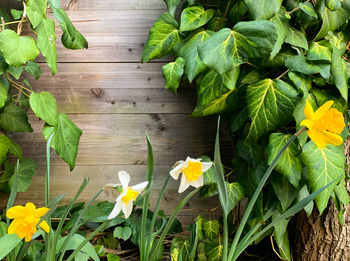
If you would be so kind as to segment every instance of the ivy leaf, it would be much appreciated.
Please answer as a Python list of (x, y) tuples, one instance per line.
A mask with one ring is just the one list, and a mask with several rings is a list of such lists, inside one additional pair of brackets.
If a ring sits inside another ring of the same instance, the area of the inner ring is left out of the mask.
[(21, 10), (12, 9), (10, 10), (12, 17), (15, 19), (13, 20), (17, 20), (23, 15), (23, 11)]
[(9, 104), (4, 108), (4, 112), (0, 115), (0, 127), (7, 131), (20, 132), (31, 132), (33, 131), (29, 123), (28, 122), (28, 118), (26, 112), (22, 109), (13, 104)]
[(226, 182), (227, 191), (228, 199), (228, 211), (230, 211), (236, 207), (239, 202), (244, 196), (244, 189), (238, 182), (234, 182), (230, 183)]
[(219, 220), (210, 220), (206, 221), (203, 221), (202, 225), (203, 231), (204, 229), (205, 236), (208, 240), (209, 239), (213, 240), (217, 238), (219, 231), (220, 225), (218, 221)]
[(201, 81), (197, 93), (198, 97), (197, 101), (197, 105), (192, 115), (196, 117), (209, 115), (221, 112), (226, 111), (233, 108), (236, 103), (234, 102), (237, 98), (234, 94), (235, 87), (239, 72), (239, 67), (235, 67), (232, 71), (223, 75), (223, 76), (213, 71), (208, 71), (205, 75)]
[[(310, 195), (307, 185), (304, 185), (299, 191), (297, 201), (298, 202), (302, 200)], [(308, 218), (312, 213), (314, 205), (314, 203), (312, 200), (309, 204), (304, 207), (305, 212)]]
[[(23, 192), (27, 191), (27, 190), (31, 184), (32, 180), (32, 178), (35, 174), (35, 169), (38, 165), (31, 159), (24, 159), (19, 162), (19, 166), (18, 170), (16, 165), (15, 170), (15, 174), (17, 171), (17, 188), (18, 192)], [(9, 184), (10, 188), (12, 188), (15, 181), (15, 175), (14, 175), (9, 179)]]
[(342, 0), (341, 3), (342, 8), (349, 9), (350, 9), (350, 0)]
[(4, 107), (5, 104), (7, 100), (8, 95), (8, 91), (2, 83), (0, 81), (0, 108)]
[(247, 22), (241, 22), (236, 24), (233, 29), (225, 28), (215, 33), (198, 46), (198, 50), (200, 58), (205, 64), (218, 73), (221, 74), (231, 71), (235, 67), (246, 61), (248, 56), (257, 57), (265, 56), (270, 54), (274, 47), (277, 37), (276, 27), (272, 22), (266, 21), (251, 21)]
[(176, 93), (180, 82), (181, 76), (182, 76), (184, 71), (185, 61), (183, 58), (179, 57), (174, 61), (176, 62), (171, 62), (167, 64), (162, 67), (162, 72), (166, 82), (165, 88), (172, 91)]
[(0, 50), (3, 54), (4, 58), (9, 65), (17, 67), (23, 65), (28, 61), (33, 60), (38, 56), (39, 52), (32, 37), (26, 36), (20, 36), (15, 32), (11, 30), (7, 29), (0, 33)]
[(59, 114), (57, 127), (51, 127), (46, 125), (43, 130), (43, 134), (46, 140), (54, 133), (55, 133), (52, 139), (51, 145), (55, 150), (60, 157), (66, 162), (67, 162), (70, 167), (71, 172), (74, 169), (78, 148), (79, 141), (82, 131), (68, 118), (66, 114)]
[(147, 62), (150, 60), (161, 57), (170, 52), (173, 48), (180, 40), (179, 36), (178, 25), (177, 21), (168, 13), (163, 13), (158, 19), (151, 29), (144, 49), (142, 55), (141, 62)]
[(330, 68), (331, 68), (330, 64), (326, 63), (315, 63), (306, 60), (306, 57), (300, 55), (296, 55), (287, 59), (285, 62), (286, 67), (291, 71), (296, 72), (300, 72), (304, 74), (309, 75), (313, 74), (320, 73), (323, 78), (328, 79), (329, 79), (330, 75)]
[(277, 34), (277, 40), (275, 45), (270, 55), (270, 59), (272, 59), (277, 55), (280, 50), (285, 39), (288, 33), (288, 20), (285, 15), (286, 11), (284, 7), (281, 7), (280, 11), (274, 16), (269, 20), (275, 25)]
[[(249, 163), (254, 167), (256, 166), (264, 160), (263, 156), (263, 152), (260, 144), (252, 143), (247, 143), (242, 139), (238, 141), (236, 145), (237, 151), (238, 156), (239, 156), (245, 160)], [(247, 111), (246, 109), (243, 110)]]
[(339, 8), (338, 10), (334, 11), (329, 10), (325, 5), (325, 4), (324, 0), (319, 0), (321, 1), (317, 1), (317, 10), (318, 12), (321, 16), (323, 22), (320, 30), (317, 35), (316, 34), (315, 40), (319, 40), (327, 35), (329, 31), (335, 31), (345, 23), (346, 23), (350, 16), (350, 10)]
[(276, 14), (280, 9), (282, 2), (282, 0), (245, 0), (245, 2), (248, 8), (250, 16), (255, 20), (266, 20), (270, 18)]
[(21, 160), (22, 160), (22, 151), (19, 145), (16, 143), (10, 138), (8, 138), (9, 142), (9, 150), (8, 152), (16, 157)]
[(331, 72), (333, 76), (333, 81), (335, 85), (338, 89), (342, 96), (347, 102), (348, 99), (348, 86), (349, 72), (347, 63), (343, 60), (339, 52), (336, 48), (333, 48), (331, 71)]
[(36, 30), (38, 34), (37, 43), (37, 45), (39, 49), (45, 58), (46, 61), (51, 70), (53, 76), (54, 75), (55, 75), (57, 71), (57, 56), (56, 43), (55, 24), (53, 20), (49, 19), (44, 19)]
[(286, 178), (278, 173), (274, 173), (270, 178), (273, 189), (281, 205), (282, 209), (281, 213), (285, 212), (292, 203), (296, 198), (298, 194), (298, 191), (291, 185), (290, 184)]
[(346, 206), (349, 204), (349, 195), (343, 182), (340, 182), (334, 189), (335, 194), (338, 199)]
[(182, 0), (164, 0), (166, 4), (168, 11), (173, 17), (175, 12), (176, 11), (176, 7), (180, 4)]
[(10, 66), (9, 65), (7, 72), (8, 70), (8, 73), (12, 75), (14, 78), (15, 76), (15, 79), (19, 80), (19, 78), (20, 78), (22, 74), (24, 69), (23, 66), (18, 67)]
[(24, 67), (27, 72), (33, 76), (36, 80), (40, 78), (41, 72), (41, 70), (40, 65), (35, 62), (31, 61), (29, 61), (25, 67)]
[(316, 18), (317, 20), (318, 16), (314, 8), (312, 3), (310, 2), (306, 2), (302, 3), (299, 3), (299, 5), (300, 9), (310, 16)]
[(129, 239), (131, 235), (132, 231), (130, 227), (122, 227), (118, 226), (114, 229), (113, 233), (113, 237), (115, 237), (119, 239), (123, 239), (125, 241)]
[(276, 129), (277, 127), (286, 125), (291, 121), (292, 113), (298, 101), (298, 93), (293, 87), (279, 79), (274, 80), (268, 79), (264, 79), (247, 87), (247, 101), (249, 116), (251, 119), (251, 124), (247, 138), (250, 141), (256, 141), (261, 137)]
[(221, 261), (222, 259), (223, 249), (223, 245), (219, 243), (214, 243), (213, 241), (209, 241), (206, 245), (205, 248), (205, 252), (207, 257), (209, 261)]
[(210, 9), (206, 10), (201, 6), (192, 6), (186, 8), (182, 11), (180, 21), (181, 21), (180, 30), (181, 32), (186, 31), (191, 31), (196, 29), (204, 25), (211, 19), (214, 14), (214, 10)]
[(9, 150), (10, 146), (9, 142), (9, 138), (4, 134), (3, 134), (1, 135), (0, 136), (0, 165), (2, 165), (4, 161), (5, 161), (7, 157), (6, 156)]
[(338, 0), (325, 0), (325, 4), (327, 8), (331, 11), (335, 11), (339, 9), (341, 6), (341, 2)]
[[(296, 140), (289, 145), (289, 146), (281, 156), (276, 165), (275, 168), (276, 171), (284, 175), (291, 184), (296, 188), (298, 187), (301, 178), (301, 174), (303, 167), (302, 161), (300, 157), (301, 150), (297, 141)], [(276, 133), (272, 133), (269, 138), (268, 157), (267, 161), (270, 166), (274, 159), (291, 137), (291, 134)]]
[(285, 42), (293, 46), (300, 47), (306, 50), (308, 50), (308, 43), (306, 38), (304, 34), (301, 32), (290, 26), (289, 25), (287, 35), (285, 39)]
[(52, 126), (56, 126), (58, 122), (58, 117), (57, 106), (55, 98), (48, 92), (44, 91), (37, 93), (33, 92), (30, 97), (30, 98), (29, 102), (32, 109), (37, 117), (42, 119), (50, 125)]
[[(289, 239), (287, 227), (289, 222), (289, 219), (283, 219), (275, 224), (273, 234), (274, 234), (274, 238), (279, 248), (279, 252), (281, 256), (282, 260), (291, 260)], [(278, 213), (274, 215), (273, 214), (272, 221), (278, 217), (280, 213)]]
[(27, 0), (26, 3), (26, 12), (29, 19), (34, 29), (40, 24), (42, 20), (46, 18), (46, 13), (47, 5), (46, 0)]
[(201, 43), (211, 35), (214, 33), (211, 31), (198, 30), (189, 36), (184, 40), (180, 42), (179, 46), (177, 49), (178, 56), (182, 57), (186, 60), (185, 69), (186, 75), (190, 82), (199, 74), (205, 70), (206, 66), (201, 60), (198, 53), (197, 49), (199, 44)]
[(328, 41), (324, 40), (322, 41), (316, 42), (312, 42), (308, 51), (306, 58), (307, 60), (316, 61), (318, 60), (330, 62), (332, 58), (332, 54), (330, 46)]
[[(310, 140), (303, 148), (302, 159), (307, 168), (309, 181), (309, 185), (313, 192), (334, 181), (336, 181), (344, 175), (344, 163), (345, 165), (344, 146), (338, 146), (328, 145), (324, 148), (320, 149)], [(316, 197), (315, 201), (321, 215), (323, 211), (327, 206), (330, 196), (331, 196), (336, 185), (336, 183), (334, 183), (328, 187)]]

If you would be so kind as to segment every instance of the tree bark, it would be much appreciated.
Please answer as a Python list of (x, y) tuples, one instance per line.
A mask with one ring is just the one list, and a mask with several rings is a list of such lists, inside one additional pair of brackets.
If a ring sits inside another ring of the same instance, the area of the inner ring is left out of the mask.
[[(315, 207), (313, 212), (308, 219), (304, 211), (298, 214), (294, 219), (292, 223), (292, 230), (290, 234), (295, 237), (291, 239), (292, 244), (293, 260), (300, 261), (339, 261), (350, 260), (350, 203), (346, 208), (344, 214), (344, 226), (340, 225), (338, 218), (338, 212), (332, 200), (331, 200), (328, 207), (320, 217), (318, 211)], [(345, 153), (348, 166), (350, 166), (350, 140), (349, 136), (345, 143)], [(347, 182), (346, 187), (349, 195), (350, 189), (350, 182)]]

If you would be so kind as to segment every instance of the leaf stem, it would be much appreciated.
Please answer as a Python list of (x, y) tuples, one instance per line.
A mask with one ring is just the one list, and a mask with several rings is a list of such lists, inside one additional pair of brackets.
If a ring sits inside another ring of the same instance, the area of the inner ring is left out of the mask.
[(287, 69), (287, 70), (283, 72), (280, 76), (277, 77), (277, 79), (280, 79), (281, 78), (289, 72), (289, 69)]

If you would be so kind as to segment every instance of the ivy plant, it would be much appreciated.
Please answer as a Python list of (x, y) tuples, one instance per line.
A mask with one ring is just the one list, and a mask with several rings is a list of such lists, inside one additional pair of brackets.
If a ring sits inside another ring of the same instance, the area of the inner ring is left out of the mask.
[[(334, 100), (336, 108), (347, 115), (348, 107), (348, 81), (350, 74), (350, 37), (349, 33), (350, 0), (303, 0), (245, 0), (225, 1), (221, 0), (207, 1), (165, 1), (168, 11), (160, 16), (151, 29), (142, 56), (142, 62), (166, 56), (173, 60), (164, 66), (162, 72), (166, 82), (166, 88), (176, 93), (180, 85), (195, 87), (197, 94), (197, 103), (191, 116), (200, 117), (215, 114), (222, 114), (229, 124), (229, 129), (234, 141), (233, 169), (234, 177), (244, 189), (246, 196), (251, 197), (263, 174), (281, 148), (285, 145), (293, 133), (301, 129), (300, 124), (305, 117), (304, 108), (307, 99), (315, 110), (328, 100)], [(283, 154), (276, 166), (267, 187), (259, 197), (249, 222), (251, 226), (264, 221), (264, 216), (269, 209), (276, 208), (282, 213), (291, 205), (333, 181), (345, 176), (344, 166), (345, 162), (344, 146), (329, 145), (320, 150), (303, 132)], [(315, 205), (321, 215), (332, 198), (339, 211), (339, 218), (342, 223), (342, 213), (349, 200), (343, 181), (339, 185), (333, 184), (315, 198)], [(281, 258), (291, 260), (287, 227), (289, 219), (277, 224), (271, 232), (278, 246)], [(216, 184), (208, 179), (207, 186), (200, 191), (203, 196), (211, 196), (217, 194)], [(309, 216), (314, 206), (311, 203), (304, 209)], [(344, 141), (349, 133), (346, 127), (342, 135)]]
[(36, 94), (28, 81), (28, 77), (39, 78), (41, 74), (41, 67), (45, 64), (34, 62), (41, 53), (54, 76), (57, 71), (57, 57), (55, 23), (53, 19), (48, 18), (53, 16), (59, 23), (63, 33), (61, 39), (62, 44), (68, 49), (81, 49), (89, 47), (87, 41), (74, 26), (63, 9), (60, 9), (60, 0), (27, 0), (10, 3), (14, 9), (7, 10), (0, 5), (0, 116), (0, 189), (6, 192), (10, 191), (14, 181), (14, 167), (11, 162), (11, 155), (20, 160), (20, 169), (16, 170), (18, 178), (18, 191), (23, 192), (27, 190), (35, 173), (36, 163), (31, 159), (24, 159), (19, 145), (7, 135), (13, 132), (32, 132), (33, 130), (28, 120), (28, 113), (30, 109), (34, 112), (35, 116), (44, 121), (43, 134), (46, 140), (54, 133), (51, 144), (57, 153), (69, 166), (72, 171), (74, 167), (77, 154), (79, 140), (82, 132), (64, 113), (58, 113), (56, 102), (55, 98), (48, 92), (44, 91)]

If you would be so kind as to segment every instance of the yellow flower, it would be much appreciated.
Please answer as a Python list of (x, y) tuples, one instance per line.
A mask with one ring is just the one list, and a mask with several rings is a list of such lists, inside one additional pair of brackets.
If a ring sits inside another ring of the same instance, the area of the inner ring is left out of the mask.
[(310, 138), (315, 144), (320, 149), (324, 148), (327, 144), (338, 145), (342, 144), (343, 140), (340, 135), (344, 129), (345, 126), (343, 114), (336, 109), (331, 107), (335, 102), (331, 100), (325, 103), (319, 108), (314, 112), (312, 107), (310, 103), (306, 100), (304, 112), (306, 119), (301, 122), (300, 126), (306, 126), (308, 129), (307, 133)]
[(182, 193), (184, 191), (190, 186), (197, 188), (201, 186), (203, 186), (203, 173), (209, 169), (212, 165), (212, 163), (210, 162), (203, 162), (202, 163), (200, 159), (193, 159), (189, 157), (187, 157), (185, 161), (180, 161), (176, 162), (173, 168), (170, 172), (170, 175), (176, 180), (178, 179), (180, 174), (183, 173), (180, 184), (179, 188), (178, 193)]
[[(12, 207), (8, 210), (6, 214), (9, 219), (15, 219), (11, 223), (8, 229), (8, 234), (16, 234), (21, 239), (25, 238), (25, 241), (28, 242), (32, 239), (33, 235), (38, 231), (36, 227), (41, 217), (45, 215), (49, 210), (49, 209), (45, 207), (36, 209), (35, 204), (28, 202), (25, 207), (21, 206), (16, 206)], [(46, 221), (42, 221), (39, 226), (46, 232), (49, 233), (50, 228)]]

